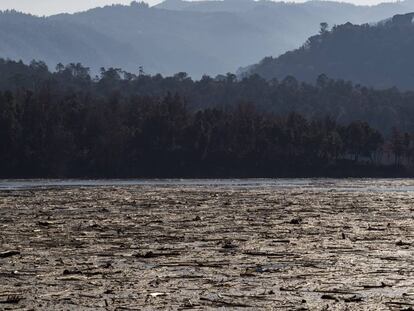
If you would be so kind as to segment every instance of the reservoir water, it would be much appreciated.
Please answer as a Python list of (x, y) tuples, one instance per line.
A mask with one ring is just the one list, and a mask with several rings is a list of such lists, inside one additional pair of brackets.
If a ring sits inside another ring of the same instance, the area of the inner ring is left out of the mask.
[(414, 192), (414, 179), (330, 179), (320, 178), (318, 179), (127, 179), (123, 180), (115, 179), (100, 180), (84, 179), (72, 179), (66, 180), (52, 179), (12, 180), (0, 180), (0, 190), (9, 190), (49, 188), (86, 187), (90, 187), (145, 186), (145, 187), (152, 186), (157, 187), (168, 186), (215, 187), (238, 188), (242, 187), (251, 188), (273, 188), (277, 189), (292, 188), (315, 190), (338, 191), (365, 191), (370, 192), (374, 191), (383, 192)]

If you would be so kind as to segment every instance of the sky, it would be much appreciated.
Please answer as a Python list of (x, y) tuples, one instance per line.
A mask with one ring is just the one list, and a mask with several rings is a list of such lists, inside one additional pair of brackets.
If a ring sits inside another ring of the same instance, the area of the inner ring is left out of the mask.
[[(94, 7), (108, 5), (116, 3), (125, 4), (129, 4), (132, 0), (0, 0), (0, 10), (13, 9), (20, 11), (42, 16), (43, 15), (50, 15), (65, 12), (72, 13), (78, 11), (83, 11)], [(351, 2), (357, 4), (375, 4), (381, 2), (385, 2), (390, 0), (380, 1), (382, 0), (346, 0), (343, 2)], [(147, 0), (145, 1), (151, 5), (153, 5), (163, 1), (162, 0)], [(303, 2), (303, 0), (298, 1)]]

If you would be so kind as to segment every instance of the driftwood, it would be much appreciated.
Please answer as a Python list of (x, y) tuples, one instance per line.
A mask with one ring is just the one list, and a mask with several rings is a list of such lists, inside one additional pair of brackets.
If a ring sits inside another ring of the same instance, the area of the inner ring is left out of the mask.
[(253, 306), (247, 304), (229, 301), (226, 301), (222, 299), (212, 299), (205, 297), (200, 297), (200, 300), (209, 302), (216, 306), (221, 307), (221, 306), (232, 307), (248, 308), (252, 308)]
[(227, 186), (216, 187), (167, 185), (162, 187), (151, 186), (63, 188), (51, 188), (0, 192), (0, 309), (68, 310), (73, 309), (120, 310), (248, 309), (253, 310), (320, 310), (321, 306), (331, 309), (346, 307), (350, 310), (413, 309), (414, 299), (412, 286), (414, 231), (413, 192), (393, 192), (386, 189), (397, 189), (402, 184), (414, 185), (414, 181), (376, 181), (381, 185), (375, 193), (364, 190), (371, 181), (330, 181), (326, 187), (321, 180), (308, 187), (251, 187)]
[(3, 300), (0, 299), (0, 304), (17, 304), (23, 299), (22, 296), (18, 294), (13, 294), (15, 295), (9, 295)]
[(0, 252), (0, 258), (5, 258), (12, 257), (18, 255), (20, 255), (20, 252), (18, 251), (6, 251), (4, 252)]

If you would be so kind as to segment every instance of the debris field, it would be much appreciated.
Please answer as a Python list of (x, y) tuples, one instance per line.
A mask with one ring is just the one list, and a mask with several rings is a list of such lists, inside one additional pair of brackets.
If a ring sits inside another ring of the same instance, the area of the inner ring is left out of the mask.
[(233, 185), (170, 185), (55, 187), (4, 190), (0, 191), (0, 310), (286, 310), (414, 310), (414, 192), (356, 189), (335, 188), (335, 184), (324, 187), (248, 187)]

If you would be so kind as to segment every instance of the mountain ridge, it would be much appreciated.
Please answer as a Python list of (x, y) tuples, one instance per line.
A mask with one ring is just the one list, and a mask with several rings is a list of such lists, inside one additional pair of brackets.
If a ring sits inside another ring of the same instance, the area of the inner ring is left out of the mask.
[[(160, 5), (152, 7), (142, 3), (132, 2), (129, 6), (115, 5), (96, 8), (73, 14), (61, 14), (48, 17), (38, 17), (31, 15), (16, 16), (17, 12), (4, 12), (0, 14), (0, 40), (4, 43), (0, 50), (0, 57), (14, 59), (29, 62), (33, 59), (44, 60), (50, 67), (60, 63), (80, 62), (91, 68), (93, 72), (98, 73), (101, 67), (118, 67), (136, 73), (141, 65), (147, 72), (169, 75), (182, 71), (188, 72), (191, 76), (198, 78), (205, 74), (212, 75), (236, 71), (239, 67), (254, 63), (268, 54), (277, 56), (300, 46), (306, 39), (317, 31), (320, 22), (339, 24), (348, 20), (354, 23), (367, 22), (375, 22), (392, 16), (391, 12), (405, 12), (412, 6), (414, 12), (414, 2), (410, 0), (370, 7), (341, 3), (315, 1), (298, 4), (280, 2), (243, 0), (243, 3), (227, 0), (189, 3), (184, 1), (177, 2), (185, 5), (179, 10), (167, 10)], [(18, 25), (10, 20), (14, 18), (21, 20)]]
[(242, 75), (249, 74), (258, 74), (267, 79), (277, 78), (282, 79), (287, 76), (293, 76), (302, 81), (313, 82), (319, 75), (324, 74), (331, 78), (349, 80), (364, 85), (380, 88), (398, 87), (404, 89), (414, 89), (414, 75), (412, 71), (414, 64), (412, 57), (414, 50), (414, 13), (396, 15), (391, 18), (373, 25), (366, 24), (362, 25), (356, 25), (349, 23), (333, 27), (332, 30), (323, 30), (317, 35), (310, 37), (304, 45), (296, 50), (290, 51), (276, 58), (270, 57), (265, 58), (260, 62), (241, 71)]

